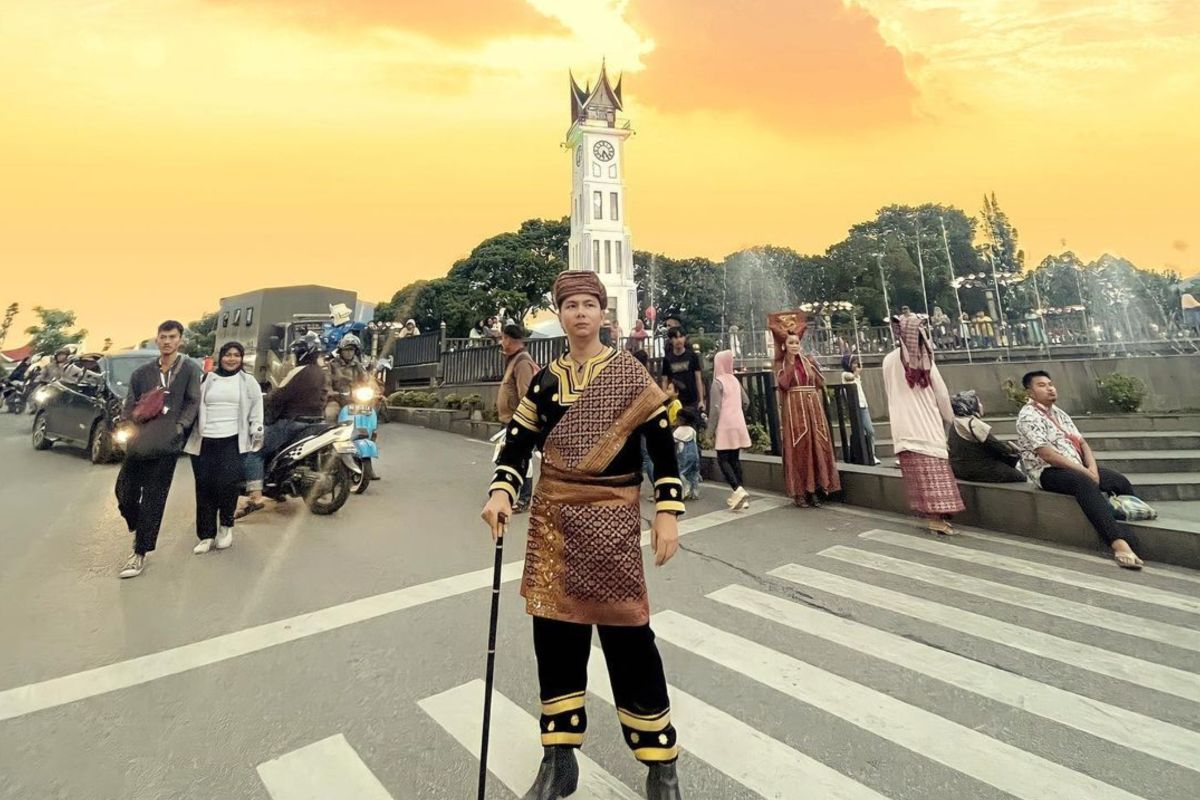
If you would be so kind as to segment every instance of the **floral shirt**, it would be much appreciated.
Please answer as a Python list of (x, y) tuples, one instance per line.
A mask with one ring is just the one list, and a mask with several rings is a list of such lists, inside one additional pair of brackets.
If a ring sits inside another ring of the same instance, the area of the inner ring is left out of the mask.
[(1032, 401), (1028, 401), (1019, 413), (1016, 421), (1017, 445), (1021, 453), (1023, 469), (1028, 476), (1039, 483), (1042, 471), (1051, 465), (1037, 454), (1037, 448), (1049, 446), (1065, 457), (1082, 465), (1082, 459), (1068, 435), (1080, 436), (1080, 432), (1069, 415), (1055, 404), (1047, 412), (1053, 418), (1054, 422)]

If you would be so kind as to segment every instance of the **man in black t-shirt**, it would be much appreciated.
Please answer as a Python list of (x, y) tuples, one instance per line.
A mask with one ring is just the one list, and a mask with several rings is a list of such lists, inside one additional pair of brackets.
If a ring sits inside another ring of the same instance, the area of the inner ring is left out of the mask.
[(694, 408), (701, 412), (705, 411), (705, 399), (700, 358), (688, 345), (686, 334), (680, 328), (672, 328), (668, 334), (669, 347), (662, 360), (660, 380), (664, 391), (672, 381), (679, 381), (682, 387), (679, 391), (679, 399), (684, 407)]

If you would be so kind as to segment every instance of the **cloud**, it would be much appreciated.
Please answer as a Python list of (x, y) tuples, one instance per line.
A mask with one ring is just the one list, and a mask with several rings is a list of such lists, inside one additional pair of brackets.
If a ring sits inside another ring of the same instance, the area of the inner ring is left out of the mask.
[(399, 30), (428, 37), (446, 45), (464, 46), (498, 38), (562, 34), (564, 29), (558, 21), (541, 13), (524, 0), (205, 0), (213, 4), (265, 12), (287, 23), (330, 33), (367, 33), (381, 29)]
[(906, 75), (901, 54), (882, 39), (875, 20), (861, 8), (847, 8), (841, 0), (739, 0), (634, 0), (627, 13), (634, 26), (654, 40), (654, 49), (641, 58), (646, 67), (627, 88), (643, 102), (666, 112), (711, 111), (747, 114), (783, 129), (831, 131), (908, 121), (915, 92)]

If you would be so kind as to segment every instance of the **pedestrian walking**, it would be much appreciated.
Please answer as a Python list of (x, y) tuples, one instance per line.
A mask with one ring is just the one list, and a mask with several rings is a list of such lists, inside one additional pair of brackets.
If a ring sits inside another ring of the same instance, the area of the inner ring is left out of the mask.
[(779, 402), (786, 490), (797, 507), (818, 507), (822, 504), (819, 492), (827, 495), (841, 489), (840, 478), (834, 457), (831, 436), (822, 401), (824, 379), (819, 366), (803, 352), (801, 343), (806, 324), (804, 312), (788, 312), (770, 315), (768, 327), (775, 341), (775, 371)]
[(718, 352), (714, 357), (714, 376), (709, 393), (711, 408), (710, 418), (716, 424), (714, 440), (719, 467), (732, 492), (726, 503), (730, 509), (741, 510), (749, 507), (749, 494), (745, 488), (740, 456), (741, 450), (750, 448), (752, 443), (745, 420), (745, 411), (749, 406), (749, 397), (741, 383), (733, 373), (734, 353), (731, 349)]
[(687, 334), (677, 325), (668, 329), (668, 349), (661, 362), (660, 379), (662, 388), (666, 390), (672, 381), (678, 381), (678, 398), (684, 407), (696, 409), (698, 418), (705, 410), (705, 398), (700, 355), (688, 346)]
[(679, 412), (673, 432), (676, 449), (676, 455), (683, 491), (683, 500), (701, 500), (699, 488), (702, 481), (700, 466), (700, 454), (697, 427), (698, 422), (692, 409), (683, 409)]
[(134, 538), (132, 553), (119, 573), (121, 578), (135, 578), (143, 572), (146, 555), (155, 548), (178, 457), (199, 411), (201, 371), (199, 367), (179, 352), (184, 328), (177, 320), (167, 320), (158, 327), (156, 341), (160, 354), (158, 358), (134, 370), (131, 376), (122, 415), (133, 427), (132, 436), (126, 446), (125, 458), (115, 488), (119, 510)]
[(596, 273), (572, 270), (560, 273), (552, 290), (560, 320), (569, 340), (569, 351), (539, 372), (512, 418), (483, 515), (495, 538), (500, 535), (519, 493), (535, 444), (543, 448), (542, 472), (534, 494), (521, 591), (533, 620), (533, 638), (542, 705), (540, 727), (544, 756), (527, 800), (553, 800), (573, 794), (580, 778), (575, 752), (582, 744), (587, 726), (585, 698), (593, 625), (597, 625), (625, 743), (648, 769), (646, 789), (649, 800), (680, 800), (676, 763), (679, 751), (662, 663), (649, 623), (649, 604), (641, 556), (639, 491), (641, 464), (639, 441), (644, 439), (655, 468), (656, 511), (650, 540), (658, 567), (666, 563), (678, 549), (677, 516), (685, 511), (671, 433), (665, 414), (663, 393), (629, 352), (601, 345), (598, 334), (608, 295)]
[(236, 510), (244, 475), (243, 454), (259, 450), (263, 446), (264, 433), (262, 392), (257, 382), (243, 369), (244, 346), (236, 340), (222, 344), (214, 371), (205, 376), (201, 385), (198, 415), (185, 449), (192, 459), (196, 499), (196, 531), (199, 541), (192, 551), (197, 554), (208, 553), (212, 548), (225, 549), (232, 545)]
[[(505, 369), (497, 396), (496, 406), (498, 419), (505, 425), (511, 423), (514, 414), (521, 401), (526, 395), (539, 367), (525, 347), (523, 328), (515, 324), (504, 327), (500, 342), (501, 349), (506, 359)], [(532, 494), (532, 475), (528, 472), (520, 494), (514, 506), (514, 513), (522, 513), (528, 510)]]
[(934, 362), (933, 351), (923, 320), (904, 307), (901, 315), (892, 317), (891, 326), (897, 347), (884, 358), (882, 370), (889, 411), (892, 435), (911, 509), (926, 519), (928, 529), (933, 533), (948, 535), (955, 533), (949, 521), (951, 515), (965, 509), (949, 460), (945, 425), (953, 423), (954, 417), (947, 388)]

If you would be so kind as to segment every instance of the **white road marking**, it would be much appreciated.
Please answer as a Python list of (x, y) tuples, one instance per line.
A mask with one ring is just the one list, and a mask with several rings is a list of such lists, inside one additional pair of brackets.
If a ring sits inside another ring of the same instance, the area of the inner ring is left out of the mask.
[[(1055, 547), (1024, 540), (1017, 537), (971, 530), (961, 532), (964, 538), (993, 542), (1008, 546), (1086, 561), (1098, 565), (1113, 565), (1112, 555), (1102, 555), (1065, 547)], [(1143, 574), (1200, 584), (1200, 575), (1183, 572), (1180, 567), (1173, 568), (1154, 563), (1147, 566)]]
[[(486, 568), (356, 600), (138, 657), (43, 681), (0, 691), (0, 721), (51, 708), (174, 675), (404, 610), (490, 587), (492, 582), (492, 568)], [(701, 531), (747, 516), (771, 510), (778, 506), (764, 501), (739, 514), (723, 510), (682, 520), (680, 524), (680, 536)], [(524, 561), (513, 561), (502, 566), (502, 582), (507, 583), (520, 579)], [(643, 531), (643, 547), (649, 542), (649, 531)]]
[[(887, 800), (884, 796), (718, 709), (672, 686), (670, 692), (672, 721), (681, 732), (680, 744), (683, 749), (763, 797), (781, 800), (802, 800), (807, 797), (825, 800)], [(593, 648), (589, 662), (589, 691), (612, 705), (614, 701), (602, 650)]]
[(793, 564), (770, 571), (770, 575), (941, 626), (1003, 646), (1022, 651), (1200, 703), (1200, 681), (1192, 673), (1074, 641), (879, 587)]
[(671, 611), (656, 615), (652, 623), (658, 637), (809, 705), (836, 716), (860, 728), (1023, 800), (1045, 800), (1048, 786), (1057, 800), (1139, 800), (1135, 795), (985, 735), (940, 716), (758, 644)]
[(839, 545), (821, 551), (818, 555), (945, 588), (1097, 627), (1194, 651), (1200, 652), (1200, 631), (1147, 619), (1009, 585), (960, 574), (952, 571)]
[(1133, 582), (1099, 577), (1076, 571), (999, 555), (984, 551), (884, 530), (872, 530), (858, 535), (862, 538), (1012, 572), (1137, 601), (1200, 615), (1200, 600)]
[(1085, 697), (857, 622), (738, 585), (732, 585), (707, 595), (712, 599), (763, 618), (812, 635), (1033, 714), (1196, 771), (1200, 771), (1200, 734), (1138, 713)]
[(393, 796), (383, 786), (340, 733), (259, 765), (257, 771), (272, 800), (330, 800), (334, 798), (353, 798), (357, 800), (393, 800)]
[[(542, 756), (538, 720), (500, 693), (495, 691), (493, 698), (488, 764), (490, 772), (519, 797), (532, 785)], [(451, 690), (419, 701), (418, 705), (477, 759), (479, 754), (484, 687), (484, 681), (475, 680)], [(639, 796), (585, 755), (578, 753), (580, 776), (578, 791), (573, 797), (589, 800), (636, 800)], [(475, 787), (473, 782), (469, 794), (465, 791), (456, 796), (462, 797), (474, 796)]]

